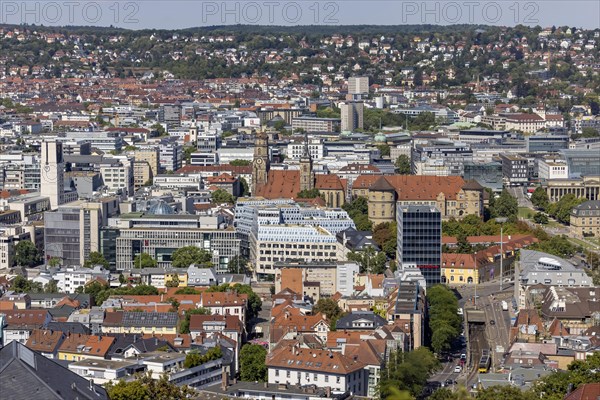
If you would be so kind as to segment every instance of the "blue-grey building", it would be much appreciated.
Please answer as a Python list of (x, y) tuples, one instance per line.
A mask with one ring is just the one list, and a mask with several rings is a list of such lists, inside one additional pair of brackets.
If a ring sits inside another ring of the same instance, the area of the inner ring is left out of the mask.
[(397, 212), (397, 258), (399, 265), (416, 265), (425, 279), (428, 288), (441, 282), (441, 277), (442, 219), (440, 210), (434, 206), (414, 205), (398, 205)]
[(526, 152), (557, 152), (561, 150), (569, 148), (569, 139), (568, 135), (560, 135), (544, 134), (542, 135), (533, 135), (525, 137), (526, 147)]
[(600, 176), (600, 152), (594, 149), (592, 150), (583, 150), (567, 149), (565, 150), (561, 150), (560, 152), (568, 166), (569, 176)]

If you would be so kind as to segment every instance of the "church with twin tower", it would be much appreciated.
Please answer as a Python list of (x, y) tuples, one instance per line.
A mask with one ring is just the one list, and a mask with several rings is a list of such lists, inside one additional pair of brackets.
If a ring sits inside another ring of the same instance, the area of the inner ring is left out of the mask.
[(308, 137), (305, 133), (304, 142), (304, 150), (299, 162), (299, 170), (270, 170), (270, 162), (268, 140), (266, 133), (260, 132), (256, 134), (254, 153), (252, 165), (252, 195), (269, 199), (284, 198), (291, 198), (296, 199), (300, 198), (299, 193), (317, 188), (327, 207), (341, 207), (345, 201), (345, 187), (339, 177), (334, 174), (315, 174), (313, 168), (313, 161), (310, 154)]

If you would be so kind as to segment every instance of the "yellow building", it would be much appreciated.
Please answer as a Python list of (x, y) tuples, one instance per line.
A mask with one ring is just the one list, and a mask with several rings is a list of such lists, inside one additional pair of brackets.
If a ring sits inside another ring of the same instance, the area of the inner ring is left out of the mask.
[(442, 266), (441, 270), (442, 276), (442, 281), (450, 285), (462, 285), (467, 284), (480, 283), (479, 270), (477, 267), (477, 262), (474, 254), (442, 253)]
[(133, 172), (134, 178), (134, 189), (137, 190), (142, 187), (148, 182), (152, 182), (153, 178), (153, 175), (151, 167), (147, 161), (134, 161), (134, 168)]
[(570, 229), (572, 234), (579, 237), (590, 236), (600, 237), (600, 200), (594, 201), (587, 201), (573, 208), (570, 217)]
[(165, 284), (167, 287), (171, 287), (170, 281), (171, 282), (175, 279), (178, 283), (177, 287), (187, 287), (188, 285), (188, 277), (187, 272), (176, 272), (168, 273), (169, 272), (165, 273)]
[(69, 334), (64, 340), (58, 351), (58, 359), (68, 361), (78, 361), (89, 358), (94, 359), (104, 359), (113, 343), (115, 341), (115, 337), (77, 334)]
[(398, 175), (379, 176), (370, 174), (360, 175), (352, 184), (352, 198), (366, 197), (368, 201), (368, 217), (374, 225), (384, 222), (394, 222), (396, 217), (396, 202), (402, 205), (430, 205), (435, 206), (440, 210), (443, 219), (454, 218), (459, 219), (468, 215), (476, 215), (481, 217), (483, 213), (483, 187), (474, 180), (466, 181), (459, 176), (438, 177), (434, 176)]

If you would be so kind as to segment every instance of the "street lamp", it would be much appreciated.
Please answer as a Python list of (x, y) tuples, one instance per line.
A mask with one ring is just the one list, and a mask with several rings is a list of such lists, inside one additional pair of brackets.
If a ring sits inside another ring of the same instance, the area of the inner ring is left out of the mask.
[(501, 254), (500, 263), (500, 292), (502, 291), (503, 281), (503, 260), (504, 256), (503, 249), (503, 225), (506, 221), (507, 223), (507, 218), (503, 217), (499, 217), (495, 219), (496, 221), (497, 222), (501, 224), (501, 231), (500, 250)]

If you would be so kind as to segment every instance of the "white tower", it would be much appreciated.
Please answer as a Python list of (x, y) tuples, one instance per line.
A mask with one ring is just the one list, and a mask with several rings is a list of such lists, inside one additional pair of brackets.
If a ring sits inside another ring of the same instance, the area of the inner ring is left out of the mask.
[(41, 162), (40, 166), (41, 170), (41, 189), (40, 191), (42, 196), (49, 196), (51, 207), (54, 211), (60, 205), (64, 203), (64, 169), (65, 167), (63, 159), (62, 143), (54, 141), (43, 141), (41, 148)]

